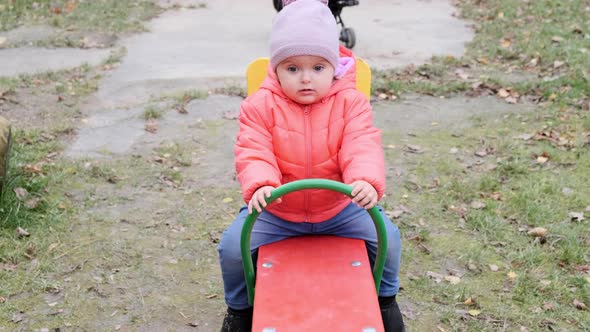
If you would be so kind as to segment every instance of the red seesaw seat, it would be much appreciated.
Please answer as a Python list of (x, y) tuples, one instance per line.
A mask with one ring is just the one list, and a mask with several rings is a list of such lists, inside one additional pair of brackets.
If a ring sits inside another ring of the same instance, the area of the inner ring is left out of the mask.
[(256, 295), (254, 301), (253, 332), (319, 331), (333, 331), (380, 332), (384, 330), (381, 317), (373, 278), (364, 241), (356, 239), (344, 238), (332, 236), (304, 236), (289, 239), (263, 246), (259, 250), (256, 277)]

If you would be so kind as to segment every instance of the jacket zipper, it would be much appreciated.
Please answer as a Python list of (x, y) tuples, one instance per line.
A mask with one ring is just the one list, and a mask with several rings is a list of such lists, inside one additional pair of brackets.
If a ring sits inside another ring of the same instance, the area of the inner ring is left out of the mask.
[[(305, 142), (305, 152), (306, 156), (305, 165), (305, 174), (306, 178), (311, 178), (312, 172), (311, 173), (312, 156), (311, 127), (310, 111), (309, 106), (305, 106), (304, 109), (305, 136), (304, 134)], [(309, 206), (310, 194), (307, 190), (304, 195), (304, 201), (305, 221), (309, 222), (310, 218), (309, 211)]]

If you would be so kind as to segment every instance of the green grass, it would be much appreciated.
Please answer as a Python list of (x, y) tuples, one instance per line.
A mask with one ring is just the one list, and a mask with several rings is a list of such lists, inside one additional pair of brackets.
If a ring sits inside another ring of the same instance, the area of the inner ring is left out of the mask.
[[(395, 71), (375, 72), (373, 86), (375, 93), (400, 96), (410, 93), (444, 96), (475, 92), (472, 83), (482, 82), (485, 89), (494, 95), (502, 88), (507, 88), (540, 103), (535, 113), (506, 117), (502, 123), (473, 118), (475, 126), (463, 132), (459, 139), (444, 130), (431, 132), (418, 131), (414, 143), (428, 148), (428, 153), (412, 157), (411, 172), (425, 184), (433, 177), (439, 178), (440, 186), (430, 190), (417, 190), (407, 186), (390, 198), (402, 202), (416, 213), (410, 219), (404, 215), (398, 222), (409, 238), (419, 232), (428, 234), (420, 244), (406, 240), (403, 254), (402, 281), (404, 298), (413, 303), (419, 303), (422, 314), (407, 324), (415, 330), (433, 330), (437, 326), (456, 331), (537, 330), (590, 330), (590, 312), (574, 308), (574, 300), (589, 304), (590, 283), (581, 267), (590, 264), (589, 231), (586, 223), (573, 221), (567, 214), (582, 211), (590, 205), (590, 153), (588, 149), (590, 117), (586, 106), (590, 92), (588, 26), (590, 12), (586, 1), (538, 1), (522, 2), (510, 0), (475, 1), (465, 0), (459, 3), (463, 15), (477, 24), (477, 33), (465, 56), (459, 59), (448, 57), (433, 58), (430, 64)], [(426, 277), (403, 279), (407, 275), (422, 276), (431, 271), (446, 275), (448, 267), (465, 272), (459, 285), (438, 284)], [(469, 159), (480, 146), (481, 137), (486, 137), (486, 147), (493, 147), (494, 154), (484, 158), (484, 165), (496, 164), (489, 169), (484, 167), (467, 168), (457, 158)], [(533, 139), (526, 141), (513, 138), (524, 133), (532, 134), (552, 131), (565, 139), (564, 143)], [(461, 303), (469, 295), (475, 296), (481, 313), (475, 317), (457, 311), (470, 309)], [(526, 233), (531, 227), (545, 227), (548, 233), (546, 238), (536, 239)], [(550, 157), (548, 163), (538, 164), (535, 157), (544, 154)], [(473, 209), (470, 205), (474, 200), (486, 203), (483, 209)], [(506, 72), (521, 72), (521, 79), (514, 81)], [(455, 72), (459, 68), (470, 75), (467, 79), (458, 77)], [(461, 152), (455, 155), (448, 154), (450, 147), (458, 147)], [(397, 143), (385, 135), (385, 145)], [(424, 220), (424, 226), (417, 226), (415, 220)], [(497, 272), (491, 271), (490, 264), (499, 267)], [(561, 66), (555, 66), (556, 61), (564, 62)]]
[[(513, 331), (522, 326), (534, 331), (545, 317), (550, 317), (556, 329), (584, 330), (590, 323), (590, 313), (572, 307), (573, 300), (589, 303), (590, 284), (576, 268), (589, 264), (590, 249), (585, 242), (590, 236), (587, 224), (573, 221), (568, 216), (569, 212), (582, 211), (590, 204), (590, 150), (580, 147), (566, 149), (541, 140), (523, 141), (512, 137), (548, 124), (544, 117), (522, 124), (517, 117), (507, 117), (503, 124), (479, 119), (482, 124), (463, 131), (463, 136), (458, 138), (443, 129), (436, 131), (417, 131), (413, 143), (429, 148), (425, 154), (411, 156), (414, 165), (407, 171), (423, 181), (421, 188), (436, 174), (441, 186), (427, 190), (403, 187), (387, 200), (402, 201), (414, 214), (410, 216), (404, 215), (397, 222), (408, 239), (415, 234), (426, 234), (420, 244), (406, 240), (403, 254), (402, 275), (402, 298), (413, 303), (427, 303), (420, 311), (441, 312), (435, 315), (438, 324), (446, 329), (465, 331), (497, 331), (499, 320)], [(404, 279), (407, 275), (421, 276), (430, 271), (447, 275), (447, 269), (465, 271), (460, 284), (437, 283), (429, 279)], [(482, 137), (488, 137), (486, 144), (495, 148), (494, 155), (483, 158), (482, 167), (466, 168), (461, 160), (471, 158), (471, 153), (476, 150)], [(477, 297), (481, 314), (476, 317), (456, 313), (451, 307), (463, 309), (464, 298), (472, 295)], [(526, 232), (533, 227), (545, 227), (548, 231), (547, 237), (538, 242)], [(418, 330), (432, 330), (433, 324), (418, 317), (416, 321), (409, 321), (410, 326)], [(532, 155), (541, 151), (547, 152), (553, 158), (546, 164), (539, 166)], [(546, 302), (552, 302), (555, 308), (552, 312), (541, 309)], [(473, 201), (485, 202), (485, 207), (478, 209), (470, 207)], [(451, 147), (459, 147), (461, 152), (454, 154), (447, 153)], [(506, 274), (512, 270), (517, 277), (512, 281)], [(498, 273), (490, 270), (491, 264), (499, 267)], [(483, 167), (493, 163), (497, 166), (491, 169)], [(420, 246), (428, 246), (429, 252), (425, 253)], [(571, 194), (564, 194), (564, 188), (569, 188)], [(543, 280), (551, 280), (550, 285), (544, 285)], [(423, 220), (423, 226), (416, 225), (418, 220)], [(385, 140), (384, 145), (396, 142)]]
[(21, 25), (40, 24), (48, 24), (59, 29), (67, 30), (94, 31), (114, 33), (123, 32), (135, 32), (144, 31), (143, 22), (161, 12), (160, 8), (155, 5), (153, 1), (142, 0), (136, 1), (101, 0), (93, 1), (69, 1), (76, 4), (68, 12), (68, 1), (64, 0), (51, 1), (47, 0), (0, 0), (0, 31), (12, 29)]
[[(56, 141), (46, 141), (38, 132), (14, 132), (8, 177), (0, 197), (0, 264), (7, 268), (0, 269), (0, 297), (7, 298), (27, 291), (44, 292), (55, 286), (56, 281), (51, 281), (44, 275), (52, 271), (54, 266), (50, 254), (52, 244), (59, 243), (65, 229), (65, 222), (72, 212), (67, 199), (58, 188), (68, 176), (68, 172), (62, 164), (51, 162), (47, 159), (49, 154), (60, 151)], [(16, 188), (23, 188), (28, 192), (28, 196), (22, 199), (18, 198), (15, 192)], [(0, 308), (0, 315), (6, 319), (12, 308), (8, 305)], [(19, 237), (16, 231), (17, 226), (24, 229), (31, 235), (28, 237)], [(37, 198), (40, 202), (33, 207), (26, 207), (26, 200)]]
[(158, 107), (153, 106), (149, 106), (145, 108), (143, 114), (143, 118), (147, 120), (154, 119), (158, 119), (162, 117), (163, 115), (163, 110), (156, 108)]
[[(590, 13), (587, 2), (580, 0), (569, 0), (565, 1), (545, 0), (522, 2), (511, 0), (494, 0), (490, 1), (468, 0), (460, 0), (459, 5), (463, 17), (476, 23), (477, 31), (474, 39), (468, 46), (466, 55), (459, 59), (451, 57), (434, 57), (430, 63), (417, 68), (409, 67), (403, 70), (383, 71), (375, 71), (372, 90), (377, 94), (383, 93), (398, 95), (412, 92), (440, 96), (446, 96), (471, 91), (473, 82), (483, 82), (494, 94), (501, 88), (510, 88), (522, 95), (533, 96), (556, 107), (578, 109), (590, 93), (590, 46), (588, 42), (590, 31), (588, 24)], [(504, 73), (513, 71), (526, 74), (524, 80), (516, 82), (507, 79)], [(461, 79), (454, 74), (458, 68), (470, 74), (468, 79)]]

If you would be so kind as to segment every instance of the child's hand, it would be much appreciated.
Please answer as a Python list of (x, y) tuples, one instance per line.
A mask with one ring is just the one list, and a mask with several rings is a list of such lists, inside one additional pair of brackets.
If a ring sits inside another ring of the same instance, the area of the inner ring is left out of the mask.
[(370, 209), (376, 205), (378, 201), (378, 195), (376, 189), (372, 185), (365, 181), (360, 180), (354, 182), (348, 185), (353, 187), (351, 194), (353, 202), (366, 209)]
[[(248, 210), (250, 215), (255, 208), (259, 213), (262, 212), (262, 208), (265, 208), (267, 205), (265, 197), (270, 197), (272, 192), (275, 188), (271, 186), (263, 186), (256, 190), (253, 195), (248, 205)], [(273, 202), (279, 203), (282, 201), (281, 198), (279, 198)]]

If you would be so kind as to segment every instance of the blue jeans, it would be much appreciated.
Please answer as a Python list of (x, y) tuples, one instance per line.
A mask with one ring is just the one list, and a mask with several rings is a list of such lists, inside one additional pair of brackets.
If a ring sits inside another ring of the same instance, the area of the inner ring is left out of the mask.
[[(253, 254), (261, 246), (295, 236), (308, 235), (333, 235), (365, 240), (371, 265), (374, 264), (377, 248), (377, 240), (376, 231), (372, 219), (365, 209), (351, 203), (334, 217), (328, 220), (318, 223), (300, 223), (290, 222), (279, 218), (265, 211), (260, 214), (254, 225), (251, 236), (251, 249)], [(240, 249), (240, 238), (242, 227), (248, 214), (248, 207), (243, 207), (234, 221), (224, 232), (218, 247), (218, 251), (225, 291), (225, 301), (230, 308), (238, 310), (245, 309), (249, 307)], [(392, 296), (398, 293), (399, 286), (399, 270), (401, 255), (401, 240), (399, 230), (384, 213), (382, 207), (378, 207), (385, 221), (388, 241), (387, 256), (379, 292), (379, 296)]]

